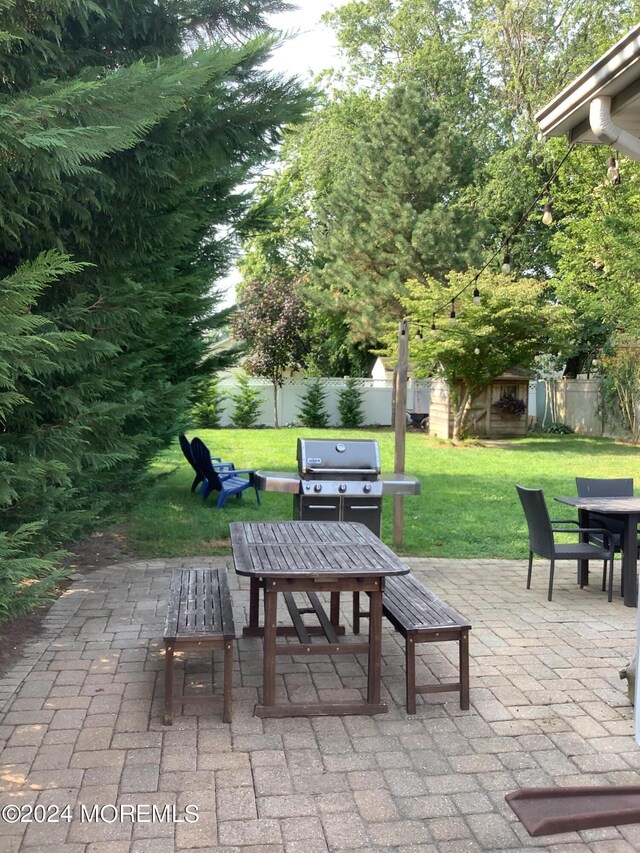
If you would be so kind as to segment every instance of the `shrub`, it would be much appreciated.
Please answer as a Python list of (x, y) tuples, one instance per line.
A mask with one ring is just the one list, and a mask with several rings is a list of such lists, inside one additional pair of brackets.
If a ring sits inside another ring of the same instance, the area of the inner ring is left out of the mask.
[(12, 533), (0, 532), (0, 558), (3, 568), (0, 578), (0, 622), (4, 622), (31, 611), (34, 607), (53, 598), (57, 584), (69, 574), (70, 570), (63, 567), (56, 567), (55, 563), (65, 552), (53, 550), (40, 556), (36, 555), (34, 546), (43, 523), (30, 523), (22, 526)]
[(300, 421), (304, 426), (314, 428), (326, 428), (328, 425), (328, 416), (324, 408), (324, 392), (322, 384), (319, 380), (314, 380), (308, 387), (306, 394), (301, 398), (301, 407), (298, 414)]
[(203, 389), (199, 402), (194, 407), (192, 411), (194, 426), (205, 429), (216, 429), (220, 428), (221, 416), (227, 399), (226, 395), (222, 392), (219, 386), (219, 378), (214, 376)]
[(555, 421), (551, 423), (544, 426), (544, 432), (551, 434), (572, 434), (573, 430), (570, 426), (562, 422), (558, 421)]
[(245, 375), (238, 376), (238, 392), (230, 396), (234, 403), (233, 418), (234, 426), (241, 428), (249, 428), (255, 425), (262, 409), (262, 403), (260, 395), (257, 389), (249, 384), (249, 378)]
[(341, 426), (348, 428), (356, 428), (362, 425), (363, 420), (362, 401), (362, 395), (355, 379), (350, 376), (346, 382), (346, 386), (339, 392), (338, 403), (338, 409), (340, 414)]

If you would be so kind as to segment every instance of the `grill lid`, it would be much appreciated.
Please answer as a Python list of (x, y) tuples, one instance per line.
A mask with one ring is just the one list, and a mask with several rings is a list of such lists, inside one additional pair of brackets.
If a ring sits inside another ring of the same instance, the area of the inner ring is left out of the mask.
[(381, 471), (378, 442), (373, 440), (345, 440), (309, 439), (297, 438), (297, 454), (298, 470), (301, 476), (307, 479), (341, 475), (366, 479), (376, 479)]

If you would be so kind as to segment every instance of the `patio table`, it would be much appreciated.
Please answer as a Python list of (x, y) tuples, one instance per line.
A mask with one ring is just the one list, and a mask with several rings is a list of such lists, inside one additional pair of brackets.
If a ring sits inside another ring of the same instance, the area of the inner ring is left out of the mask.
[[(232, 522), (230, 528), (233, 556), (236, 573), (251, 578), (250, 633), (258, 634), (258, 597), (260, 587), (264, 590), (263, 665), (262, 704), (255, 705), (255, 716), (262, 717), (343, 714), (374, 714), (387, 712), (387, 705), (380, 701), (381, 685), (382, 595), (386, 576), (408, 574), (409, 568), (364, 525), (356, 522), (327, 522), (287, 521), (283, 522)], [(314, 656), (320, 654), (368, 654), (366, 701), (295, 703), (276, 702), (276, 659), (278, 655)], [(369, 631), (367, 642), (341, 642), (336, 625), (340, 592), (369, 592)], [(289, 611), (298, 642), (278, 642), (277, 611), (279, 592)], [(303, 613), (315, 613), (327, 643), (314, 643), (311, 628), (303, 623)], [(331, 593), (331, 619), (325, 612), (318, 597), (319, 592)], [(312, 608), (300, 608), (293, 593), (306, 593)]]
[[(638, 547), (637, 526), (640, 519), (640, 497), (602, 497), (598, 498), (556, 497), (556, 501), (578, 508), (580, 527), (589, 527), (589, 512), (596, 512), (621, 519), (624, 524), (621, 543), (622, 555), (622, 577), (624, 593), (624, 605), (636, 608), (638, 595), (637, 576), (637, 555)], [(584, 584), (588, 583), (588, 561), (580, 561), (580, 582)], [(580, 534), (586, 538), (589, 534)]]

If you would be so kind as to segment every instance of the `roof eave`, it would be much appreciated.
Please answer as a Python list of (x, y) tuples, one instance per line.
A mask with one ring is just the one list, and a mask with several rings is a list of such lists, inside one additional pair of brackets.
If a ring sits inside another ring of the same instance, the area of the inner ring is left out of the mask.
[(640, 23), (610, 49), (536, 114), (535, 118), (539, 125), (543, 137), (568, 135), (572, 141), (595, 142), (595, 137), (589, 138), (589, 105), (594, 98), (603, 95), (614, 97), (623, 92), (626, 87), (637, 80), (640, 75)]

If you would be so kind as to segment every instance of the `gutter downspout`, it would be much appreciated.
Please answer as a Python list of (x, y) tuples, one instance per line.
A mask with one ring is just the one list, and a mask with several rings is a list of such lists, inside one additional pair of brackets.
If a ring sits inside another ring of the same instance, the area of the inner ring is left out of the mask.
[[(611, 118), (611, 97), (602, 96), (594, 99), (590, 104), (589, 118), (591, 129), (599, 141), (614, 146), (620, 151), (635, 161), (640, 163), (640, 140), (632, 134), (614, 124)], [(635, 741), (640, 747), (640, 679), (636, 678), (633, 690), (635, 694), (634, 708), (635, 724)], [(630, 666), (635, 668), (640, 657), (640, 606), (639, 606), (637, 618), (636, 655)]]
[(594, 99), (590, 102), (589, 119), (591, 129), (599, 142), (609, 144), (635, 161), (640, 163), (640, 140), (630, 132), (616, 125), (611, 118), (611, 97), (602, 96)]

